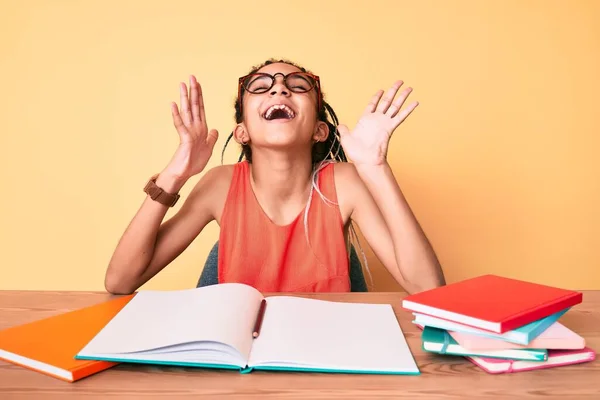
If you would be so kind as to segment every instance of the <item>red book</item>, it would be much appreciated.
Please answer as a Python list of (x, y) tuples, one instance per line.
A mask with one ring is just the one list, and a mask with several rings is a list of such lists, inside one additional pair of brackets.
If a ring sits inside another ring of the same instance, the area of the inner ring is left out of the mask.
[(533, 322), (582, 302), (582, 293), (571, 290), (564, 289), (493, 275), (489, 274), (477, 277), (407, 296), (403, 301), (402, 307), (407, 310), (440, 318), (497, 333), (503, 333)]

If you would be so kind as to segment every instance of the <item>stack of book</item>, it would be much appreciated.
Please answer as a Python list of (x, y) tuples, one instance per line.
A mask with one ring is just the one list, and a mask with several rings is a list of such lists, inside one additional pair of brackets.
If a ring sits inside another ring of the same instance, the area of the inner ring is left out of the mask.
[(463, 356), (489, 373), (513, 372), (562, 366), (590, 361), (595, 358), (595, 352), (586, 346), (585, 339), (561, 323), (559, 319), (574, 306), (582, 302), (583, 293), (494, 275), (484, 275), (408, 296), (403, 300), (402, 307), (414, 314), (413, 323), (422, 329), (422, 347), (425, 351), (452, 356)]

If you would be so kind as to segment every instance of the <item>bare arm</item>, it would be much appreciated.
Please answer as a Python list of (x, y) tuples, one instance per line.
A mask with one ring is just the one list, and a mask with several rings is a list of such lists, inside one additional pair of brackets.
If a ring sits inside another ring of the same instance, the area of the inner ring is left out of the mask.
[[(126, 229), (115, 250), (106, 272), (105, 281), (105, 287), (108, 292), (115, 294), (129, 294), (136, 290), (160, 271), (182, 253), (213, 218), (213, 211), (210, 206), (213, 191), (211, 189), (216, 178), (215, 170), (211, 170), (201, 179), (185, 201), (180, 210), (170, 219), (163, 223), (168, 207), (154, 201), (148, 196), (143, 202), (140, 208)], [(169, 192), (176, 192), (181, 184), (174, 179), (161, 174), (156, 181), (157, 185)]]
[(406, 290), (412, 293), (429, 289), (445, 284), (442, 269), (430, 244), (405, 199), (394, 177), (387, 160), (387, 153), (389, 141), (394, 131), (419, 104), (415, 101), (401, 111), (401, 107), (412, 90), (411, 88), (404, 89), (398, 98), (394, 99), (403, 82), (398, 80), (387, 92), (380, 90), (371, 99), (352, 133), (344, 124), (338, 127), (343, 148), (355, 165), (355, 175), (349, 174), (350, 178), (360, 195), (355, 197), (352, 214), (375, 251), (391, 273)]
[(396, 280), (408, 293), (415, 293), (445, 284), (443, 272), (433, 249), (406, 201), (388, 165), (378, 167), (371, 169), (357, 169), (351, 164), (345, 164), (340, 178), (345, 178), (345, 183), (341, 186), (353, 194), (347, 198), (352, 200), (352, 210), (351, 217), (358, 225), (367, 241), (377, 257)]
[[(131, 293), (161, 270), (182, 252), (214, 217), (211, 199), (214, 194), (213, 186), (216, 173), (209, 171), (199, 182), (176, 215), (163, 224), (168, 207), (154, 201), (147, 197), (123, 234), (110, 261), (105, 278), (105, 287), (109, 292), (117, 294)], [(218, 137), (218, 132), (207, 127), (201, 87), (193, 76), (190, 76), (190, 93), (184, 83), (180, 84), (181, 115), (176, 104), (172, 103), (172, 118), (180, 139), (180, 144), (168, 165), (159, 175), (156, 181), (157, 186), (170, 193), (177, 193), (189, 178), (203, 171), (207, 164)]]

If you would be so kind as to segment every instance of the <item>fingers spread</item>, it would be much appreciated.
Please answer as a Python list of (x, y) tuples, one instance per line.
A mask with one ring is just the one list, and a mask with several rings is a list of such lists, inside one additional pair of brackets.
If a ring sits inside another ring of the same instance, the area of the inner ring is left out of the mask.
[(407, 107), (392, 118), (392, 121), (394, 121), (394, 127), (396, 127), (406, 119), (419, 104), (416, 100), (415, 102), (409, 104)]
[(182, 120), (188, 127), (191, 123), (192, 119), (189, 101), (188, 96), (188, 92), (185, 83), (181, 82), (180, 87), (180, 98), (181, 108)]
[(198, 82), (197, 84), (198, 94), (199, 110), (200, 120), (204, 122), (206, 121), (204, 104), (203, 99), (203, 95), (201, 86)]
[(172, 101), (171, 106), (171, 108), (173, 120), (174, 125), (180, 137), (180, 139), (184, 139), (185, 136), (187, 136), (187, 131), (183, 121), (180, 114), (176, 103)]
[(378, 90), (378, 91), (370, 100), (364, 111), (364, 114), (371, 113), (375, 111), (377, 104), (379, 101), (383, 93), (383, 90)]
[(376, 110), (379, 112), (384, 113), (387, 111), (395, 96), (398, 90), (402, 85), (404, 81), (398, 81), (391, 87), (390, 87), (379, 102)]
[(390, 105), (388, 110), (387, 113), (390, 117), (395, 117), (399, 111), (409, 95), (412, 91), (412, 88), (408, 88), (404, 89), (395, 101)]
[(199, 96), (199, 85), (194, 76), (192, 74), (190, 77), (191, 107), (191, 114), (194, 121), (200, 121), (201, 119), (200, 111)]

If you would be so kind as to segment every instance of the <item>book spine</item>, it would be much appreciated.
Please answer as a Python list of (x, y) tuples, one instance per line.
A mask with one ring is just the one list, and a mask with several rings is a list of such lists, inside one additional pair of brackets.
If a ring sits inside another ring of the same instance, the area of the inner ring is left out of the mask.
[(254, 368), (249, 366), (245, 366), (247, 367), (240, 368), (240, 373), (243, 374), (248, 374), (252, 372)]
[(443, 342), (442, 347), (440, 351), (441, 354), (447, 354), (447, 349), (450, 343), (450, 336), (448, 332), (444, 330), (443, 335)]
[(547, 361), (548, 359), (547, 351), (540, 351), (542, 352), (538, 353), (540, 362), (541, 361)]
[(549, 303), (534, 310), (528, 310), (514, 316), (507, 320), (500, 322), (500, 333), (502, 333), (513, 330), (548, 316), (575, 305), (581, 303), (582, 297), (582, 293), (578, 293), (575, 295), (570, 295), (554, 303)]

